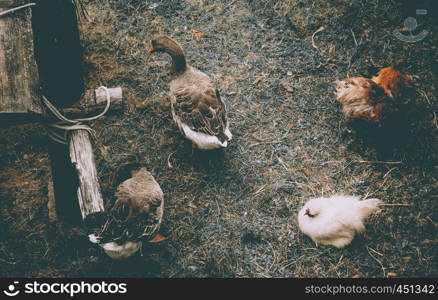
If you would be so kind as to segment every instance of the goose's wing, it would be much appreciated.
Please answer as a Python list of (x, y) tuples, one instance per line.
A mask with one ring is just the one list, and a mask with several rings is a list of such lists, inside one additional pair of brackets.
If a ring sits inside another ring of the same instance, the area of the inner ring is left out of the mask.
[(172, 104), (174, 114), (184, 123), (194, 131), (217, 137), (222, 143), (228, 139), (224, 133), (227, 125), (226, 107), (220, 96), (219, 90), (211, 86), (204, 88), (194, 85), (176, 87), (171, 90)]
[(149, 173), (145, 173), (144, 176), (137, 176), (124, 181), (119, 185), (115, 194), (117, 199), (113, 207), (108, 213), (107, 222), (94, 234), (100, 238), (100, 243), (116, 242), (118, 244), (122, 244), (128, 241), (135, 241), (145, 237), (152, 238), (160, 226), (163, 215), (164, 205), (164, 199), (162, 191), (158, 184)]
[(112, 209), (112, 214), (117, 221), (122, 222), (133, 237), (141, 237), (147, 235), (152, 235), (160, 226), (163, 213), (164, 200), (162, 191), (158, 184), (149, 173), (149, 177), (143, 176), (135, 177), (125, 181), (120, 185), (115, 193), (117, 200)]

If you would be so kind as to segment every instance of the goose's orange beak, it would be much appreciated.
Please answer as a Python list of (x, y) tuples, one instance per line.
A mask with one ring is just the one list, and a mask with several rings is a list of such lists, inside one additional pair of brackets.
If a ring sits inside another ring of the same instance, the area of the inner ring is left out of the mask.
[(155, 50), (153, 46), (151, 45), (150, 44), (147, 48), (148, 53), (151, 53)]

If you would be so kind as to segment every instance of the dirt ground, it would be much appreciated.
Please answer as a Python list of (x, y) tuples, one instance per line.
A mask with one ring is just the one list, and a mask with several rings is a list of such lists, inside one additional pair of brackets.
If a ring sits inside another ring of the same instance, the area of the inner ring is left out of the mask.
[[(83, 21), (81, 30), (85, 53), (86, 84), (88, 88), (122, 86), (127, 104), (124, 113), (105, 117), (90, 124), (97, 132), (95, 151), (106, 206), (111, 208), (115, 186), (110, 184), (115, 170), (128, 161), (143, 162), (160, 184), (165, 194), (165, 214), (161, 234), (168, 238), (164, 243), (143, 245), (143, 254), (122, 262), (112, 261), (97, 247), (90, 245), (82, 228), (50, 221), (47, 201), (49, 164), (45, 128), (35, 124), (0, 129), (0, 277), (51, 277), (301, 277), (437, 277), (438, 176), (437, 102), (438, 88), (438, 23), (430, 1), (416, 1), (416, 5), (425, 5), (429, 13), (424, 16), (416, 16), (414, 11), (425, 7), (408, 7), (403, 1), (353, 0), (312, 1), (308, 0), (226, 1), (198, 0), (150, 1), (84, 0), (90, 21)], [(190, 64), (213, 76), (227, 102), (234, 139), (223, 153), (198, 154), (190, 159), (190, 145), (181, 137), (172, 121), (168, 96), (169, 58), (164, 55), (147, 55), (146, 46), (154, 34), (166, 34), (179, 41), (185, 50)], [(415, 111), (406, 128), (393, 128), (388, 132), (376, 130), (365, 131), (352, 127), (345, 122), (334, 94), (334, 80), (351, 76), (369, 76), (399, 59), (405, 60), (405, 72), (413, 76), (418, 95)], [(296, 213), (310, 197), (335, 194), (344, 193), (381, 198), (386, 205), (367, 224), (367, 230), (344, 249), (316, 245), (298, 230)], [(419, 30), (429, 30), (429, 34), (423, 41), (407, 43), (394, 38), (393, 31), (401, 28), (407, 16), (417, 17)]]

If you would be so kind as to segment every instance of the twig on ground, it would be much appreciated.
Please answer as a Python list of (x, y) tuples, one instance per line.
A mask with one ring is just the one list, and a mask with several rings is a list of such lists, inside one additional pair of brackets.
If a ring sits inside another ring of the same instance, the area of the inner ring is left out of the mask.
[(254, 194), (254, 195), (258, 195), (260, 193), (265, 189), (266, 185), (263, 185), (262, 187), (257, 190)]
[(276, 144), (283, 143), (280, 141), (265, 141), (267, 142), (262, 142), (254, 143), (249, 146), (250, 148), (261, 145)]
[(381, 267), (383, 274), (383, 276), (386, 276), (385, 268), (380, 260), (378, 260), (375, 256), (371, 254), (370, 249), (377, 254), (381, 255), (379, 256), (383, 256), (383, 255), (376, 251), (372, 249), (367, 246), (368, 247), (366, 247), (369, 254)]
[(11, 262), (4, 260), (0, 258), (0, 261), (11, 265), (15, 265), (17, 263), (15, 262)]
[(356, 163), (361, 163), (378, 164), (402, 164), (402, 162), (398, 161), (373, 161), (359, 160), (355, 160), (351, 162)]
[(173, 168), (173, 166), (170, 161), (171, 156), (177, 151), (173, 151), (175, 152), (170, 153), (167, 159), (167, 164), (169, 168)]
[(322, 26), (320, 28), (313, 33), (311, 38), (312, 42), (312, 46), (316, 49), (319, 50), (319, 48), (320, 47), (316, 46), (314, 39), (314, 38), (316, 34), (325, 30), (325, 28), (326, 27)]
[(352, 29), (350, 29), (351, 32), (355, 43), (356, 47), (358, 47), (358, 44), (354, 33)]

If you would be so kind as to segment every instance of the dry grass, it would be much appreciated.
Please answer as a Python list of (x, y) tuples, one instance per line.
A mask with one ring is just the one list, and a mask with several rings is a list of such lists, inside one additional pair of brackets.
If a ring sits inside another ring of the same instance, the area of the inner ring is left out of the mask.
[[(396, 1), (311, 1), (302, 0), (236, 1), (180, 0), (174, 1), (92, 0), (84, 1), (92, 22), (82, 24), (88, 87), (122, 85), (128, 106), (122, 115), (106, 117), (92, 124), (103, 146), (96, 146), (99, 173), (107, 205), (112, 206), (114, 188), (110, 183), (115, 169), (130, 159), (144, 162), (164, 190), (166, 205), (162, 234), (168, 237), (167, 242), (145, 246), (143, 255), (122, 263), (112, 262), (98, 249), (89, 244), (80, 228), (49, 224), (46, 204), (48, 164), (42, 131), (39, 126), (22, 126), (10, 131), (1, 130), (0, 223), (0, 275), (5, 276), (87, 276), (197, 277), (383, 277), (393, 274), (403, 277), (436, 276), (437, 228), (438, 163), (436, 122), (429, 122), (437, 108), (437, 37), (434, 33), (422, 42), (409, 45), (392, 37), (392, 31), (401, 26), (406, 14)], [(163, 55), (147, 56), (146, 45), (154, 34), (166, 34), (178, 40), (184, 47), (190, 63), (213, 76), (229, 106), (234, 139), (225, 153), (199, 154), (193, 159), (189, 159), (190, 147), (181, 137), (172, 123), (168, 98), (168, 58)], [(400, 58), (407, 60), (406, 72), (413, 75), (416, 87), (420, 92), (411, 127), (389, 132), (364, 131), (346, 125), (335, 99), (333, 83), (335, 79), (356, 75), (368, 75)], [(369, 222), (366, 233), (342, 250), (315, 245), (297, 229), (296, 214), (303, 203), (310, 197), (332, 194), (342, 192), (380, 198), (388, 205)], [(433, 15), (420, 20), (424, 27), (437, 30)], [(219, 158), (219, 163), (208, 163), (210, 155)], [(312, 36), (322, 25), (326, 29), (315, 34), (312, 46)]]

